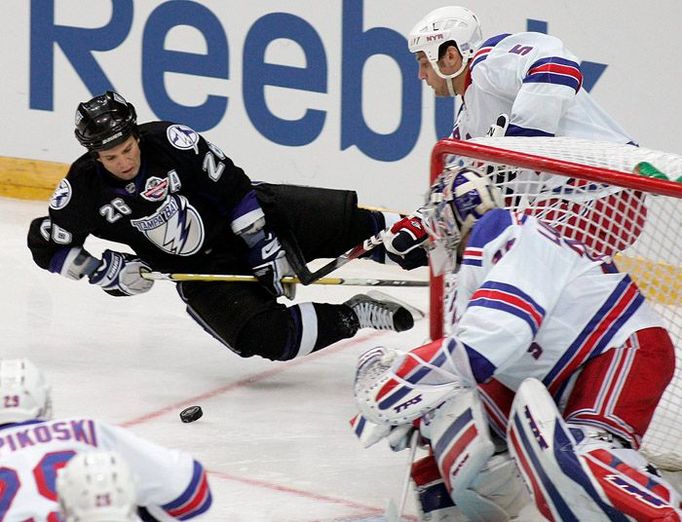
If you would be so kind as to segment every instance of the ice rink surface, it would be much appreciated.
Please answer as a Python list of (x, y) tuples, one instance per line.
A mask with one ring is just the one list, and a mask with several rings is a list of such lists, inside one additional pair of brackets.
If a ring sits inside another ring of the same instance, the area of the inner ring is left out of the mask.
[[(0, 198), (0, 287), (3, 293), (0, 308), (0, 354), (3, 358), (30, 357), (46, 374), (53, 387), (54, 417), (87, 416), (122, 425), (159, 444), (188, 451), (207, 468), (214, 498), (212, 511), (200, 520), (230, 522), (325, 522), (379, 520), (390, 498), (399, 501), (409, 452), (392, 453), (385, 442), (364, 450), (350, 430), (348, 420), (355, 414), (352, 385), (357, 355), (378, 344), (405, 350), (419, 345), (427, 338), (427, 320), (419, 320), (412, 331), (397, 334), (363, 330), (356, 337), (301, 359), (279, 364), (258, 358), (241, 359), (207, 334), (187, 316), (171, 282), (157, 282), (149, 294), (117, 299), (82, 281), (76, 282), (45, 272), (34, 265), (25, 241), (30, 220), (47, 213), (47, 203)], [(366, 261), (356, 261), (336, 273), (356, 277), (426, 278), (426, 269), (408, 273)], [(339, 286), (299, 287), (297, 301), (341, 302), (366, 288)], [(391, 288), (382, 290), (423, 309), (427, 308), (427, 288)], [(195, 423), (183, 424), (178, 417), (180, 410), (195, 403), (202, 407), (205, 415)], [(85, 247), (96, 256), (106, 247), (104, 242), (90, 241)], [(415, 521), (413, 498), (409, 495), (404, 519)]]

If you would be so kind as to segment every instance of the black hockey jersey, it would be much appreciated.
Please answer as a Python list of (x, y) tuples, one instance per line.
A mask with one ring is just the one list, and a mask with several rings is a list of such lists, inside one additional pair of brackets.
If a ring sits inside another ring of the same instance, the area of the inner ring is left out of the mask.
[(221, 150), (187, 126), (168, 122), (150, 122), (139, 126), (141, 164), (139, 174), (132, 181), (124, 181), (113, 176), (88, 152), (72, 164), (66, 178), (61, 180), (50, 201), (49, 216), (34, 220), (29, 231), (28, 244), (36, 263), (45, 270), (58, 271), (59, 260), (72, 248), (82, 246), (89, 235), (127, 245), (141, 258), (157, 270), (183, 272), (221, 272), (251, 273), (244, 261), (247, 245), (230, 230), (236, 206), (253, 190), (250, 179)]

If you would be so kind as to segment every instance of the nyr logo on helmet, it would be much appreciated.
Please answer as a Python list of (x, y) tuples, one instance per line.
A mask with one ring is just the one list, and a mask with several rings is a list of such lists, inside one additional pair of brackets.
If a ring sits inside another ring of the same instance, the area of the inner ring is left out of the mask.
[(172, 255), (189, 256), (199, 251), (205, 239), (204, 225), (197, 210), (189, 204), (184, 196), (171, 194), (153, 215), (131, 221), (132, 225), (141, 232), (156, 246), (163, 251)]
[(71, 186), (68, 180), (65, 178), (60, 181), (53, 194), (49, 203), (49, 207), (54, 210), (58, 210), (62, 209), (67, 206), (70, 201), (72, 193)]
[(173, 147), (182, 150), (187, 150), (194, 149), (197, 154), (198, 150), (199, 135), (194, 130), (187, 126), (179, 124), (175, 124), (168, 127), (166, 133), (169, 141)]

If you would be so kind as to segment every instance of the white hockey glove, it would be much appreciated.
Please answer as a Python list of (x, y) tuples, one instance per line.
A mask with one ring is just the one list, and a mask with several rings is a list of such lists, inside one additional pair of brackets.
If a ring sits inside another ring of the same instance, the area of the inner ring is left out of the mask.
[(410, 423), (394, 426), (383, 424), (378, 424), (368, 419), (361, 414), (357, 414), (350, 421), (351, 428), (358, 439), (364, 448), (369, 448), (385, 438), (392, 451), (398, 452), (410, 447), (412, 436), (419, 423), (418, 421)]
[(428, 264), (428, 256), (425, 249), (427, 242), (429, 236), (425, 229), (421, 218), (418, 213), (405, 217), (393, 224), (389, 231), (383, 235), (383, 240), (387, 255), (404, 269), (409, 270)]
[(486, 134), (487, 137), (504, 137), (507, 129), (509, 125), (509, 116), (505, 114), (500, 114), (497, 119), (495, 123), (491, 125), (491, 126)]
[(295, 298), (296, 284), (286, 284), (281, 282), (282, 277), (293, 275), (294, 273), (287, 259), (285, 251), (282, 247), (278, 238), (274, 233), (262, 230), (258, 233), (260, 237), (251, 245), (247, 256), (247, 260), (255, 275), (264, 287), (276, 297), (284, 296), (290, 299)]
[(102, 256), (102, 260), (97, 268), (89, 277), (89, 282), (102, 287), (105, 292), (115, 296), (129, 296), (144, 293), (152, 288), (154, 281), (145, 279), (141, 275), (141, 271), (151, 271), (150, 267), (143, 261), (133, 255), (109, 250), (105, 250)]

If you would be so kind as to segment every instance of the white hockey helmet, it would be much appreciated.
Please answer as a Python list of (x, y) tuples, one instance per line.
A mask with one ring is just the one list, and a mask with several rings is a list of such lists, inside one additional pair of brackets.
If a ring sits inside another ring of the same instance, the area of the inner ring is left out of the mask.
[(8, 359), (0, 360), (0, 425), (4, 424), (22, 422), (32, 420), (45, 420), (50, 419), (52, 413), (50, 388), (43, 374), (30, 360), (23, 358), (21, 359)]
[(496, 187), (491, 184), (487, 175), (479, 170), (469, 167), (459, 167), (453, 170), (448, 170), (441, 174), (431, 188), (428, 200), (422, 211), (425, 225), (436, 245), (441, 244), (451, 252), (456, 251), (461, 239), (486, 212), (492, 209), (504, 206), (502, 194)]
[(127, 464), (119, 454), (109, 451), (79, 452), (57, 474), (57, 493), (61, 513), (67, 522), (126, 522), (139, 520), (137, 516), (136, 489), (132, 474)]
[[(473, 56), (483, 40), (480, 24), (477, 15), (467, 8), (456, 6), (447, 6), (433, 10), (417, 23), (409, 33), (408, 42), (410, 53), (424, 52), (437, 74), (443, 78), (447, 79), (456, 77), (464, 71), (468, 59)], [(458, 71), (452, 74), (446, 75), (441, 72), (438, 63), (440, 46), (449, 41), (454, 41), (462, 57), (462, 66)]]

